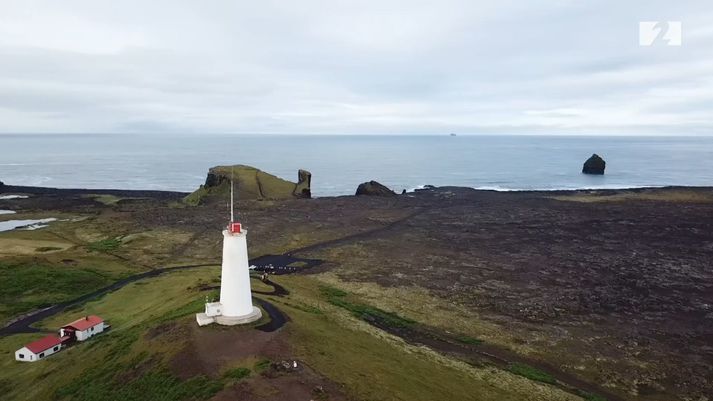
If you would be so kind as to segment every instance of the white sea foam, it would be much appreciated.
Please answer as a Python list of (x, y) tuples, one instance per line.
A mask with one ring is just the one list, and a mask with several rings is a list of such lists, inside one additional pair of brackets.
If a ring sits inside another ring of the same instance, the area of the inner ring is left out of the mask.
[(0, 209), (0, 215), (16, 214), (15, 213), (17, 212), (10, 210), (6, 210)]
[(24, 199), (29, 197), (28, 196), (22, 195), (0, 195), (0, 200), (20, 199)]

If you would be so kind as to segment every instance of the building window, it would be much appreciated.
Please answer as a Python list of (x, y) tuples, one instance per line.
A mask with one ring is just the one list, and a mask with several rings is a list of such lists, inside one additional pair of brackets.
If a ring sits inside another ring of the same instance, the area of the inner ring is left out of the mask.
[(55, 346), (53, 349), (53, 351), (58, 351), (59, 347), (60, 346)]
[(89, 330), (94, 331), (94, 327), (90, 327), (92, 328)]
[(44, 357), (44, 351), (43, 353), (41, 353), (37, 356), (40, 358)]
[(25, 358), (24, 354), (18, 354), (18, 356), (20, 359), (24, 359)]

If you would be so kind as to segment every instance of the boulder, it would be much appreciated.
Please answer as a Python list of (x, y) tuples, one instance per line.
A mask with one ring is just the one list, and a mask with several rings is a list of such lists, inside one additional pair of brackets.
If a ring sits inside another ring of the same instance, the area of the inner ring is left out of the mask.
[(235, 200), (307, 198), (311, 198), (311, 173), (305, 170), (298, 170), (299, 182), (295, 183), (283, 179), (250, 166), (240, 165), (232, 166), (217, 166), (209, 169), (205, 183), (183, 200), (190, 204), (197, 204), (202, 203), (211, 198), (225, 199), (230, 194), (230, 181), (232, 176), (234, 183)]
[(356, 191), (356, 195), (381, 196), (394, 196), (397, 194), (387, 187), (377, 182), (372, 180), (373, 181), (366, 182), (359, 185)]
[(593, 154), (590, 158), (586, 160), (584, 164), (582, 169), (582, 173), (586, 174), (590, 174), (603, 175), (605, 170), (606, 163), (599, 155)]

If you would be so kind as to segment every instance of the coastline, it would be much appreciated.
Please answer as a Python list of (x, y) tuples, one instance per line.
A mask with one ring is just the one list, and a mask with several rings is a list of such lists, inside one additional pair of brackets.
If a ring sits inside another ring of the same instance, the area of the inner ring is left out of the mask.
[[(122, 197), (144, 197), (171, 200), (178, 200), (190, 194), (190, 192), (159, 190), (124, 189), (106, 188), (97, 189), (85, 188), (61, 188), (37, 186), (6, 185), (0, 186), (0, 194), (22, 194), (45, 195), (49, 194), (73, 196), (78, 195), (110, 195)], [(452, 186), (434, 186), (434, 189), (451, 189), (495, 193), (530, 194), (548, 194), (559, 195), (585, 193), (608, 195), (624, 192), (631, 193), (638, 193), (654, 191), (713, 191), (713, 186), (683, 186), (679, 185), (661, 186), (642, 186), (607, 188), (542, 189), (509, 189), (482, 187)], [(316, 199), (326, 199), (353, 196), (353, 194), (343, 194), (341, 195), (319, 196), (312, 197)], [(416, 188), (405, 193), (410, 195), (421, 192), (426, 192), (430, 190), (423, 188)]]

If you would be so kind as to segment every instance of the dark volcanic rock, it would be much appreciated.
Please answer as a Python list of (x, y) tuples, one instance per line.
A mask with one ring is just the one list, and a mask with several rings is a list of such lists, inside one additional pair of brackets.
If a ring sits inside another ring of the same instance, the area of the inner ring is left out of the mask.
[(433, 185), (427, 184), (428, 185), (424, 185), (423, 188), (416, 188), (415, 190), (416, 192), (423, 191), (431, 191), (437, 188), (437, 187)]
[[(311, 174), (308, 170), (298, 169), (298, 181), (295, 192), (295, 195), (305, 198), (311, 198)], [(296, 192), (299, 191), (299, 193)]]
[(394, 196), (397, 194), (387, 187), (377, 182), (372, 180), (373, 181), (366, 182), (359, 185), (356, 192), (356, 195), (381, 196)]
[(584, 164), (582, 169), (582, 173), (587, 174), (592, 174), (603, 175), (605, 170), (606, 163), (599, 155), (593, 154), (590, 158), (586, 160)]

